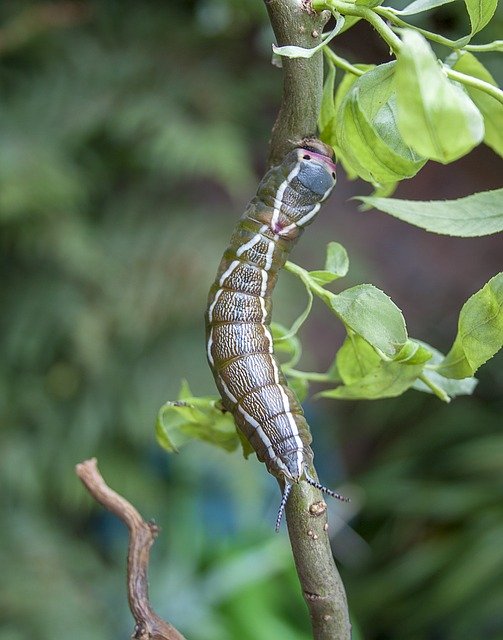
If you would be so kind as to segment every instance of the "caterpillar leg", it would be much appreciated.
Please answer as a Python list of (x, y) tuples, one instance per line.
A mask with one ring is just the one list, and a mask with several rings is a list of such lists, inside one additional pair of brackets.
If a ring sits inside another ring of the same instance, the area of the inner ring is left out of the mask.
[(306, 474), (305, 477), (305, 481), (309, 484), (320, 490), (321, 492), (331, 496), (332, 497), (344, 502), (350, 502), (350, 499), (341, 495), (322, 485), (316, 481), (311, 478)]
[[(284, 511), (293, 485), (285, 479), (285, 484), (279, 509), (276, 521), (275, 530), (278, 533), (280, 526)], [(306, 473), (305, 480), (306, 482), (326, 494), (343, 502), (350, 502), (350, 499), (327, 488), (311, 478)]]
[(277, 532), (279, 532), (280, 525), (288, 498), (292, 488), (292, 484), (287, 481), (285, 481), (284, 489), (276, 521), (275, 530)]

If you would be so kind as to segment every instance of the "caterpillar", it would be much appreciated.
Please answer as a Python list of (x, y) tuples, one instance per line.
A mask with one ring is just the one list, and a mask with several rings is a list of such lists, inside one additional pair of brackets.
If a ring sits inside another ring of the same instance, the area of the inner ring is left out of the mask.
[(251, 200), (233, 233), (230, 243), (222, 258), (215, 281), (210, 289), (206, 314), (207, 358), (225, 409), (232, 413), (237, 427), (249, 442), (260, 461), (265, 463), (269, 472), (283, 483), (283, 493), (276, 523), (277, 531), (293, 484), (303, 480), (341, 501), (346, 499), (321, 485), (311, 477), (309, 470), (313, 462), (312, 439), (300, 402), (289, 387), (274, 354), (272, 337), (269, 326), (272, 308), (271, 297), (279, 271), (284, 265), (291, 250), (306, 226), (313, 221), (323, 202), (330, 194), (337, 181), (332, 149), (317, 139), (308, 138), (286, 155), (282, 162), (268, 171), (260, 183), (255, 197)]

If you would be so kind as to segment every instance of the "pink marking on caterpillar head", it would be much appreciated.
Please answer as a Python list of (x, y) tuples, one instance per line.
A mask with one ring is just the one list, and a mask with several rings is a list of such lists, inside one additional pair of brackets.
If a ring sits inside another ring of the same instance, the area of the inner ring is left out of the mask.
[[(334, 161), (329, 157), (311, 150), (309, 149), (301, 148), (298, 150), (307, 156), (310, 156), (310, 158), (318, 160), (324, 163), (329, 167), (331, 171), (336, 172), (336, 165)], [(304, 158), (307, 159), (309, 158)]]

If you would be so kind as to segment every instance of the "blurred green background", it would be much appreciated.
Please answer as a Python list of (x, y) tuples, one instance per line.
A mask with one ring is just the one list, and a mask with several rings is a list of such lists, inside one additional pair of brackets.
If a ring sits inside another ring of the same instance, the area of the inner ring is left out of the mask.
[[(30, 2), (13, 0), (0, 3), (0, 233), (2, 274), (0, 296), (0, 505), (0, 640), (96, 640), (129, 637), (133, 626), (126, 602), (124, 571), (127, 535), (122, 524), (91, 502), (73, 473), (74, 464), (95, 454), (107, 481), (162, 527), (150, 568), (153, 606), (192, 640), (309, 640), (308, 618), (293, 571), (286, 534), (274, 535), (273, 526), (279, 498), (275, 482), (258, 463), (196, 442), (170, 458), (155, 443), (153, 424), (160, 404), (177, 396), (181, 378), (187, 378), (195, 394), (216, 393), (205, 361), (203, 322), (206, 294), (233, 227), (264, 169), (268, 137), (280, 99), (281, 72), (270, 65), (271, 34), (261, 0)], [(374, 640), (503, 640), (503, 506), (502, 355), (481, 370), (475, 395), (446, 405), (410, 390), (402, 399), (373, 402), (307, 402), (306, 409), (314, 434), (318, 471), (325, 484), (352, 495), (351, 506), (330, 503), (331, 534), (359, 637)], [(500, 238), (458, 239), (430, 235), (377, 212), (359, 213), (349, 196), (369, 192), (368, 185), (347, 182), (341, 174), (337, 191), (292, 258), (310, 268), (320, 268), (328, 239), (341, 241), (350, 253), (351, 269), (345, 286), (368, 281), (384, 289), (404, 311), (411, 334), (446, 351), (455, 333), (457, 314), (464, 301), (502, 267)], [(441, 199), (501, 186), (502, 162), (483, 146), (450, 167), (431, 164), (397, 191), (401, 197)], [(326, 368), (343, 335), (320, 304), (303, 332), (304, 368)], [(338, 38), (338, 52), (356, 62), (386, 61), (387, 50), (364, 24)], [(288, 324), (304, 304), (302, 288), (285, 273), (275, 296), (275, 319)], [(462, 3), (454, 3), (425, 18), (427, 26), (453, 37), (466, 31)], [(501, 16), (482, 35), (485, 43), (501, 32)], [(483, 62), (498, 76), (496, 60), (486, 55)]]

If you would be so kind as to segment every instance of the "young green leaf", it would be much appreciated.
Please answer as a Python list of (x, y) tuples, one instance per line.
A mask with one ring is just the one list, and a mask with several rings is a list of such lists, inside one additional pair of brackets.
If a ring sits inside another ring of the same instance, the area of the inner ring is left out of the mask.
[(396, 103), (394, 95), (394, 77), (395, 61), (377, 67), (367, 72), (352, 83), (341, 104), (335, 121), (336, 133), (335, 137), (345, 159), (360, 177), (375, 184), (390, 183), (415, 175), (426, 161), (405, 144), (396, 126)]
[[(485, 128), (484, 142), (494, 150), (498, 154), (503, 157), (503, 104), (490, 95), (483, 91), (469, 86), (465, 86), (468, 93), (483, 115)], [(478, 59), (473, 54), (466, 52), (462, 52), (459, 58), (452, 68), (455, 70), (482, 80), (491, 84), (497, 86), (496, 81)]]
[[(337, 88), (335, 96), (335, 102), (334, 106), (335, 112), (337, 112), (346, 96), (360, 76), (357, 76), (351, 73), (347, 72), (342, 79)], [(355, 67), (362, 71), (367, 72), (375, 68), (375, 65), (356, 64)]]
[[(321, 140), (332, 146), (335, 150), (338, 162), (342, 165), (349, 179), (354, 179), (358, 176), (347, 159), (346, 159), (337, 139), (336, 126), (337, 121), (336, 119), (339, 108), (344, 98), (354, 82), (359, 77), (351, 73), (346, 73), (339, 84), (335, 94), (334, 109), (331, 119), (326, 111), (324, 115), (325, 121), (325, 127), (320, 129), (320, 136)], [(357, 64), (356, 67), (363, 71), (373, 68), (373, 65), (362, 65)]]
[(476, 378), (462, 378), (458, 381), (451, 378), (446, 378), (435, 371), (431, 369), (424, 369), (420, 377), (416, 380), (411, 387), (417, 391), (421, 391), (424, 393), (432, 393), (445, 402), (450, 402), (452, 398), (459, 396), (470, 396), (479, 382)]
[(503, 345), (503, 271), (495, 276), (480, 290), (470, 297), (461, 310), (458, 323), (458, 332), (451, 350), (440, 364), (437, 370), (444, 377), (457, 379), (469, 377), (483, 364), (498, 352)]
[(190, 388), (187, 380), (186, 379), (182, 379), (180, 388), (178, 396), (178, 400), (181, 401), (186, 401), (194, 397), (194, 396)]
[(380, 0), (355, 0), (355, 4), (357, 5), (370, 7), (374, 7), (380, 4)]
[(350, 331), (336, 355), (336, 365), (338, 374), (342, 382), (346, 385), (350, 385), (363, 378), (380, 365), (381, 359), (380, 357), (371, 345), (358, 335)]
[(335, 280), (343, 277), (347, 274), (349, 267), (349, 261), (347, 253), (344, 247), (340, 244), (336, 242), (330, 242), (327, 246), (327, 253), (325, 265), (325, 269), (323, 270), (310, 271), (309, 274), (317, 283), (323, 286)]
[(318, 122), (318, 126), (321, 133), (328, 127), (335, 116), (335, 87), (336, 69), (334, 64), (329, 59), (325, 58), (325, 63), (328, 69), (323, 89), (320, 112)]
[(429, 348), (419, 341), (412, 339), (408, 339), (406, 343), (393, 359), (395, 362), (399, 362), (403, 364), (422, 364), (431, 360), (433, 355)]
[(403, 44), (398, 56), (395, 80), (396, 84), (398, 111), (398, 127), (406, 143), (423, 156), (446, 164), (460, 158), (482, 141), (484, 134), (484, 127), (482, 115), (470, 98), (460, 86), (450, 81), (445, 74), (426, 40), (417, 32), (407, 29), (402, 32)]
[(469, 15), (471, 26), (471, 33), (472, 35), (482, 30), (489, 22), (493, 16), (497, 8), (498, 0), (465, 0), (466, 7)]
[(193, 439), (201, 440), (218, 446), (228, 451), (235, 450), (239, 443), (233, 419), (230, 413), (225, 412), (220, 408), (220, 401), (212, 397), (200, 398), (192, 397), (182, 401), (168, 402), (160, 408), (156, 422), (156, 434), (159, 444), (169, 452), (176, 452), (182, 445)]
[(423, 12), (455, 1), (456, 0), (416, 0), (401, 10), (397, 10), (393, 9), (393, 13), (397, 15), (411, 15)]
[(340, 243), (334, 242), (329, 242), (327, 246), (325, 265), (325, 270), (333, 273), (340, 278), (345, 276), (349, 269), (349, 258), (346, 250)]
[(478, 383), (477, 379), (470, 377), (459, 379), (452, 379), (446, 378), (434, 370), (428, 369), (424, 369), (420, 378), (415, 381), (413, 385), (414, 389), (422, 392), (431, 393), (435, 395), (445, 402), (449, 402), (450, 399), (461, 395), (471, 395)]
[(336, 274), (330, 271), (324, 270), (314, 270), (309, 272), (309, 276), (319, 285), (324, 286), (332, 282), (340, 277)]
[(477, 193), (460, 199), (440, 201), (415, 201), (361, 196), (357, 198), (363, 202), (404, 221), (435, 233), (463, 237), (474, 237), (492, 234), (503, 230), (503, 188), (491, 191)]
[(440, 399), (445, 402), (450, 402), (451, 398), (461, 395), (468, 395), (472, 394), (478, 382), (475, 378), (471, 377), (457, 380), (445, 378), (441, 375), (433, 368), (441, 363), (445, 356), (439, 351), (430, 345), (418, 340), (414, 341), (430, 354), (430, 359), (420, 375), (413, 385), (413, 389), (423, 392), (434, 394)]
[(399, 396), (412, 386), (415, 381), (420, 374), (424, 365), (420, 364), (412, 365), (405, 365), (393, 362), (386, 362), (382, 361), (379, 365), (362, 378), (351, 384), (338, 387), (335, 389), (325, 391), (318, 394), (321, 397), (345, 399), (365, 399), (369, 400)]
[(352, 27), (361, 20), (361, 18), (356, 16), (347, 15), (346, 17), (345, 15), (345, 22), (339, 33), (340, 34), (344, 33)]
[(330, 307), (343, 322), (348, 327), (387, 357), (393, 359), (407, 341), (407, 335), (404, 318), (400, 310), (385, 293), (372, 285), (362, 284), (346, 290), (338, 294), (330, 294), (327, 301)]

